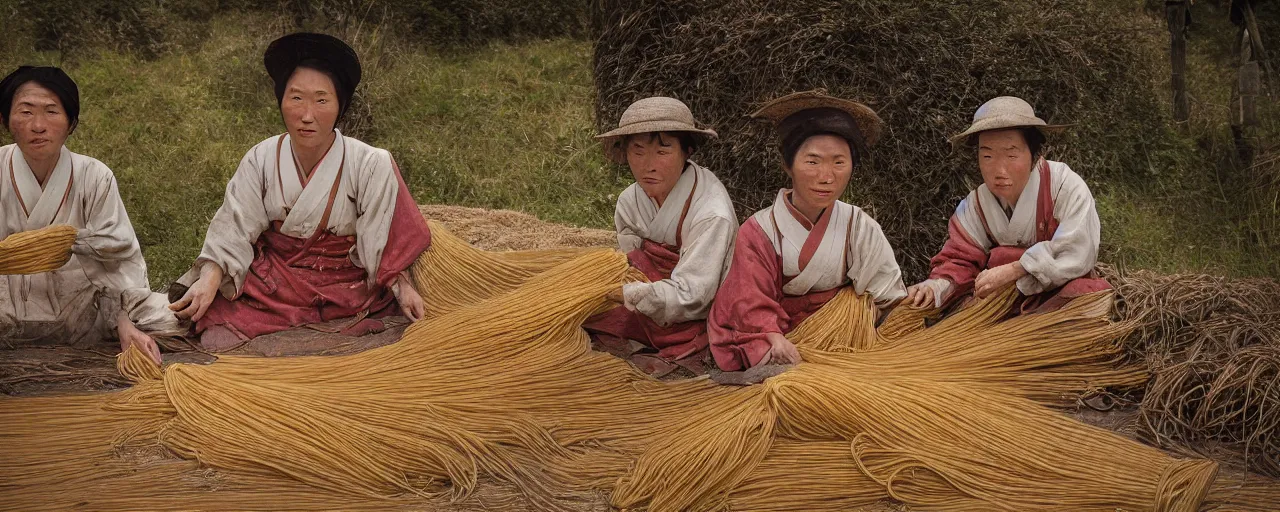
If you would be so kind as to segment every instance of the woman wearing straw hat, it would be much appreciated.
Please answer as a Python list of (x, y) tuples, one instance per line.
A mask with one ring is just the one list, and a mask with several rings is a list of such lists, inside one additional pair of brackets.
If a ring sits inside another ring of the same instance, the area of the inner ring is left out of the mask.
[(974, 148), (984, 183), (962, 201), (949, 222), (949, 236), (940, 253), (932, 259), (930, 278), (910, 288), (908, 301), (917, 307), (954, 305), (970, 295), (980, 299), (1013, 284), (1024, 297), (1021, 312), (1042, 312), (1059, 308), (1073, 297), (1110, 288), (1109, 283), (1093, 274), (1100, 241), (1100, 225), (1093, 197), (1083, 179), (1062, 162), (1044, 160), (1042, 150), (1046, 135), (1065, 127), (1051, 124), (1036, 116), (1030, 103), (1015, 97), (998, 97), (983, 104), (975, 113), (971, 127), (951, 138), (953, 145)]
[[(620, 249), (627, 253), (631, 264), (647, 276), (650, 282), (624, 284), (612, 297), (623, 305), (588, 320), (584, 326), (603, 348), (627, 358), (649, 373), (663, 375), (681, 366), (699, 374), (708, 344), (704, 318), (723, 278), (738, 224), (728, 192), (715, 175), (689, 158), (706, 139), (716, 137), (716, 131), (698, 128), (688, 107), (675, 98), (651, 97), (636, 101), (623, 112), (618, 128), (598, 136), (610, 161), (628, 165), (637, 182), (620, 193), (614, 217)], [(633, 354), (626, 340), (635, 340), (657, 352)]]
[(201, 256), (177, 284), (190, 288), (170, 308), (195, 322), (195, 330), (206, 350), (227, 350), (250, 338), (299, 326), (354, 316), (343, 332), (356, 335), (379, 329), (383, 324), (371, 318), (399, 311), (414, 321), (424, 313), (423, 301), (404, 272), (430, 244), (430, 233), (389, 152), (342, 135), (334, 126), (347, 110), (362, 73), (356, 52), (336, 37), (298, 32), (270, 43), (264, 57), (287, 133), (264, 140), (247, 153), (228, 184), (224, 201), (210, 223)]
[(0, 240), (15, 233), (40, 229), (53, 225), (69, 225), (78, 229), (70, 260), (57, 270), (31, 275), (0, 276), (0, 335), (11, 343), (64, 344), (87, 348), (105, 338), (118, 338), (122, 351), (132, 345), (159, 364), (161, 357), (151, 333), (182, 331), (178, 319), (167, 309), (164, 295), (150, 292), (144, 258), (111, 170), (99, 160), (71, 151), (64, 145), (79, 123), (80, 99), (77, 84), (58, 67), (21, 66), (0, 81), (0, 120), (15, 142), (0, 149)]
[(773, 205), (752, 215), (740, 228), (730, 270), (713, 305), (708, 321), (712, 354), (721, 370), (736, 371), (767, 363), (798, 363), (801, 358), (793, 343), (784, 335), (825, 304), (844, 286), (851, 286), (859, 294), (869, 294), (883, 312), (907, 294), (894, 253), (878, 223), (859, 208), (838, 200), (848, 184), (851, 174), (881, 134), (881, 120), (869, 107), (857, 102), (829, 96), (820, 90), (792, 94), (769, 102), (751, 116), (775, 123), (779, 135), (783, 167), (791, 179), (792, 188), (780, 190)]

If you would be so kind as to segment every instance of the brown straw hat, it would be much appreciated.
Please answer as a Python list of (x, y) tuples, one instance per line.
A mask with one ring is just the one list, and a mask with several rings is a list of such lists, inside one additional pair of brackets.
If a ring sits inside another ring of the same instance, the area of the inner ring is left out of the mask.
[(971, 126), (959, 134), (952, 136), (950, 140), (954, 147), (958, 147), (969, 144), (971, 136), (984, 131), (1023, 127), (1034, 127), (1046, 135), (1060, 131), (1070, 125), (1050, 125), (1044, 120), (1036, 116), (1033, 107), (1026, 101), (1016, 97), (1008, 96), (1001, 96), (988, 101), (978, 108), (974, 115)]
[(712, 129), (700, 129), (688, 107), (682, 102), (674, 98), (666, 97), (649, 97), (634, 102), (622, 114), (618, 128), (595, 137), (603, 142), (606, 157), (617, 163), (626, 163), (626, 155), (621, 145), (626, 136), (641, 133), (664, 132), (688, 132), (703, 138), (715, 138), (719, 135)]
[(883, 122), (873, 109), (862, 103), (827, 95), (823, 88), (807, 91), (793, 93), (770, 101), (749, 116), (753, 118), (770, 121), (776, 126), (793, 114), (806, 110), (818, 108), (833, 108), (849, 114), (857, 125), (867, 147), (873, 146), (882, 134)]

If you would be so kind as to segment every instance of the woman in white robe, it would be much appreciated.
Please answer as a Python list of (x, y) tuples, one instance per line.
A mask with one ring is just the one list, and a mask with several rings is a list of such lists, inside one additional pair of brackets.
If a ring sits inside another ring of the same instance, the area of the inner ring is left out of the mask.
[(264, 60), (273, 81), (287, 133), (265, 139), (246, 154), (228, 185), (224, 201), (209, 225), (203, 249), (192, 268), (177, 282), (188, 289), (171, 307), (180, 317), (192, 319), (203, 346), (213, 351), (229, 349), (250, 338), (295, 327), (344, 319), (343, 334), (358, 335), (383, 328), (377, 317), (399, 312), (415, 321), (423, 315), (423, 302), (405, 272), (430, 243), (430, 233), (389, 152), (343, 135), (335, 127), (350, 102), (361, 75), (358, 59), (350, 46), (328, 35), (301, 33), (282, 37), (268, 47)]
[(1093, 197), (1083, 179), (1065, 163), (1044, 159), (1042, 150), (1046, 134), (1061, 128), (1036, 117), (1030, 104), (1016, 97), (996, 97), (979, 108), (969, 129), (952, 138), (955, 144), (973, 147), (984, 182), (961, 202), (949, 223), (949, 235), (940, 253), (932, 259), (930, 278), (909, 288), (910, 300), (916, 307), (962, 305), (968, 296), (981, 298), (1013, 284), (1020, 293), (1020, 313), (1053, 311), (1079, 295), (1110, 289), (1110, 285), (1094, 272), (1102, 232)]
[(636, 101), (624, 112), (618, 128), (597, 137), (604, 142), (606, 155), (615, 162), (627, 164), (636, 180), (621, 193), (616, 204), (615, 221), (620, 251), (626, 252), (632, 265), (647, 275), (649, 282), (626, 283), (616, 295), (623, 305), (588, 320), (584, 326), (603, 344), (621, 348), (629, 346), (624, 340), (633, 340), (656, 351), (655, 356), (629, 353), (631, 361), (652, 374), (662, 374), (674, 369), (672, 363), (683, 365), (698, 374), (708, 346), (705, 318), (726, 271), (737, 229), (735, 212), (727, 190), (713, 173), (690, 159), (704, 139), (717, 135), (711, 130), (698, 128), (687, 105), (674, 98), (652, 97)]
[(159, 363), (160, 355), (154, 340), (143, 331), (173, 333), (181, 329), (177, 319), (166, 307), (165, 297), (149, 290), (145, 261), (110, 169), (99, 160), (70, 151), (64, 144), (78, 123), (79, 105), (78, 91), (73, 81), (58, 68), (23, 66), (0, 82), (0, 114), (15, 143), (0, 148), (0, 238), (57, 224), (74, 226), (78, 231), (70, 261), (57, 270), (40, 274), (0, 276), (0, 335), (11, 342), (65, 344), (86, 348), (103, 339), (118, 338), (122, 350), (134, 345)]
[(828, 96), (816, 90), (787, 95), (765, 105), (752, 116), (776, 123), (784, 167), (792, 181), (792, 188), (780, 190), (773, 205), (749, 217), (739, 230), (730, 269), (708, 317), (711, 351), (718, 367), (725, 371), (739, 371), (767, 363), (800, 363), (800, 353), (785, 335), (833, 298), (842, 287), (851, 287), (856, 293), (869, 295), (884, 313), (907, 294), (894, 253), (879, 224), (860, 208), (838, 200), (848, 185), (852, 173), (878, 138), (882, 121), (869, 107), (857, 102)]

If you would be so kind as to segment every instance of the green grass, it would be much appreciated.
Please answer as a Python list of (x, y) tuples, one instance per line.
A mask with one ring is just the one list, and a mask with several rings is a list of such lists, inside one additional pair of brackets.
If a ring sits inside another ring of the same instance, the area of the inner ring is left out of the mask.
[[(446, 53), (398, 43), (392, 34), (365, 34), (359, 49), (366, 62), (361, 137), (393, 152), (417, 201), (521, 210), (551, 221), (594, 227), (610, 227), (614, 197), (631, 179), (605, 163), (594, 140), (591, 43), (571, 40), (538, 41), (516, 45), (497, 43), (478, 49)], [(261, 67), (261, 51), (281, 30), (265, 15), (232, 14), (215, 16), (208, 40), (194, 50), (164, 55), (154, 61), (109, 51), (78, 52), (74, 60), (60, 63), (80, 84), (83, 108), (80, 127), (67, 144), (72, 150), (99, 158), (113, 169), (148, 262), (153, 287), (162, 287), (182, 273), (198, 253), (207, 224), (220, 202), (224, 187), (244, 153), (257, 142), (283, 131), (269, 83)], [(1242, 200), (1207, 161), (1223, 159), (1230, 140), (1225, 128), (1227, 93), (1221, 44), (1208, 44), (1204, 36), (1192, 48), (1193, 121), (1186, 129), (1186, 153), (1203, 155), (1180, 169), (1159, 169), (1150, 183), (1106, 183), (1096, 189), (1103, 226), (1103, 259), (1130, 268), (1148, 268), (1168, 272), (1204, 271), (1232, 275), (1276, 274), (1280, 255), (1258, 250), (1243, 223)], [(1, 45), (0, 64), (6, 71), (21, 63), (58, 63), (56, 54), (34, 52), (12, 39)], [(1276, 108), (1272, 106), (1260, 135), (1277, 141)]]

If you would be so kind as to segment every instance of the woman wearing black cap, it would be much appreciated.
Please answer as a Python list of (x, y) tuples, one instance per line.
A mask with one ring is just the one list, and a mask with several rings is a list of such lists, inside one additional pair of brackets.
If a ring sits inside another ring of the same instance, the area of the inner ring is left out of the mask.
[(119, 194), (112, 171), (99, 160), (69, 151), (64, 144), (76, 127), (80, 108), (78, 87), (60, 68), (22, 66), (0, 81), (0, 118), (15, 142), (0, 149), (0, 239), (15, 233), (61, 224), (78, 228), (72, 259), (58, 270), (39, 274), (0, 276), (0, 333), (10, 340), (89, 346), (105, 338), (118, 337), (122, 350), (133, 344), (160, 363), (160, 355), (153, 339), (142, 331), (178, 331), (178, 321), (165, 306), (164, 296), (150, 292), (143, 255)]
[(707, 320), (711, 351), (719, 368), (732, 372), (767, 363), (799, 363), (800, 353), (785, 335), (830, 300), (843, 286), (852, 286), (856, 293), (870, 295), (883, 310), (907, 295), (894, 254), (878, 223), (858, 208), (838, 200), (846, 188), (852, 172), (879, 137), (882, 122), (872, 110), (861, 103), (828, 96), (816, 90), (779, 97), (752, 115), (777, 124), (784, 169), (792, 180), (792, 189), (781, 189), (773, 205), (755, 214), (740, 227), (728, 275), (718, 292)]
[(299, 326), (355, 316), (344, 332), (353, 336), (380, 329), (381, 322), (369, 319), (399, 311), (414, 321), (424, 313), (423, 301), (405, 271), (430, 244), (430, 233), (389, 152), (342, 135), (334, 126), (346, 111), (362, 74), (357, 56), (349, 46), (334, 37), (300, 32), (275, 40), (265, 52), (264, 64), (271, 77), (287, 133), (264, 140), (246, 154), (227, 186), (224, 202), (211, 221), (200, 257), (177, 284), (189, 287), (181, 298), (170, 306), (180, 317), (192, 320), (206, 350), (225, 350), (257, 336)]

